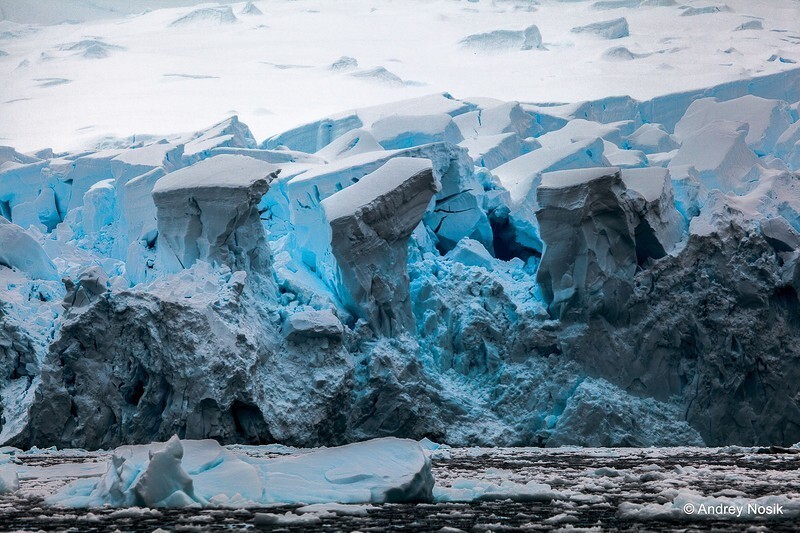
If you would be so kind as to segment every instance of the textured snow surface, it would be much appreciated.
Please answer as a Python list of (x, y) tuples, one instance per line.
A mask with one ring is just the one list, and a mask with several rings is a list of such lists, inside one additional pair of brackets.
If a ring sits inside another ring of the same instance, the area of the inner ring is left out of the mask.
[[(789, 444), (800, 440), (800, 321), (800, 129), (800, 71), (770, 56), (792, 59), (797, 37), (786, 27), (798, 8), (781, 0), (766, 5), (732, 1), (729, 9), (691, 11), (669, 2), (588, 3), (447, 2), (399, 4), (324, 3), (303, 0), (175, 7), (72, 26), (2, 22), (4, 84), (0, 132), (14, 147), (0, 148), (0, 441), (14, 445), (104, 448), (180, 439), (304, 446), (339, 445), (379, 437), (428, 438), (452, 445), (632, 446)], [(145, 480), (171, 468), (180, 484), (142, 491), (150, 505), (211, 497), (180, 476), (177, 445), (160, 450)], [(102, 90), (89, 110), (74, 100), (97, 79), (117, 88), (120, 71), (136, 82), (113, 95), (120, 112), (110, 113)], [(609, 74), (601, 31), (641, 56)], [(461, 485), (451, 499), (508, 494), (508, 485)], [(26, 151), (63, 135), (63, 109), (69, 109), (70, 151)], [(87, 39), (108, 44), (106, 57), (85, 58), (70, 47)], [(47, 137), (30, 106), (48, 110)], [(735, 30), (757, 14), (763, 29)], [(548, 492), (534, 483), (526, 489), (531, 499)], [(259, 123), (258, 138), (238, 115)], [(384, 84), (390, 69), (402, 82)]]
[[(5, 82), (0, 90), (0, 139), (24, 152), (51, 146), (57, 151), (91, 147), (97, 143), (133, 135), (196, 131), (228, 115), (239, 114), (260, 140), (347, 108), (356, 108), (445, 91), (461, 98), (487, 96), (506, 101), (539, 102), (575, 102), (624, 95), (645, 99), (793, 69), (800, 60), (796, 50), (796, 4), (793, 0), (704, 2), (690, 1), (561, 2), (557, 0), (449, 1), (412, 0), (408, 2), (349, 0), (343, 2), (262, 0), (249, 3), (228, 1), (204, 5), (192, 0), (145, 0), (133, 3), (110, 0), (66, 0), (62, 2), (5, 2), (2, 13), (0, 75)], [(328, 67), (345, 56), (344, 69)], [(76, 43), (91, 43), (85, 49), (69, 50)], [(571, 32), (580, 27), (597, 28), (593, 31)], [(606, 40), (596, 32), (619, 38)]]

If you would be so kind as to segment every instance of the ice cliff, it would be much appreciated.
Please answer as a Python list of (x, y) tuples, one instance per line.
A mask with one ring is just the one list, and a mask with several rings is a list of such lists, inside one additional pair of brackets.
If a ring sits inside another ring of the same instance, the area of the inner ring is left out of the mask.
[[(644, 101), (625, 97), (567, 104), (459, 100), (448, 93), (355, 110), (303, 125), (258, 144), (244, 123), (233, 117), (204, 131), (83, 152), (22, 154), (10, 148), (0, 150), (0, 441), (17, 446), (113, 447), (178, 437), (233, 442), (335, 445), (376, 437), (425, 437), (455, 445), (556, 445), (791, 444), (800, 440), (800, 300), (799, 71), (795, 71)], [(146, 459), (142, 449), (118, 460), (104, 482), (112, 497), (158, 503), (170, 498), (205, 499), (188, 470), (166, 493), (149, 481), (152, 471), (173, 468), (181, 451), (173, 441)], [(460, 44), (483, 51), (512, 47), (537, 52), (541, 39), (531, 31), (471, 35)], [(622, 20), (579, 30), (610, 39), (623, 30)], [(144, 473), (133, 493), (114, 489), (131, 476), (131, 464)]]

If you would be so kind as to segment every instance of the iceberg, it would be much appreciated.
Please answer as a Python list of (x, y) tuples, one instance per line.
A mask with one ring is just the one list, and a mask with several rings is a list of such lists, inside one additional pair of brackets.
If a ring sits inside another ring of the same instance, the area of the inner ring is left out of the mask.
[(430, 460), (416, 441), (386, 438), (332, 448), (316, 450), (296, 456), (272, 459), (253, 459), (241, 458), (212, 440), (181, 440), (174, 436), (168, 442), (116, 448), (109, 463), (107, 473), (94, 484), (77, 482), (49, 498), (48, 503), (69, 507), (136, 506), (159, 507), (214, 506), (261, 506), (278, 503), (328, 504), (411, 503), (432, 501), (433, 480)]

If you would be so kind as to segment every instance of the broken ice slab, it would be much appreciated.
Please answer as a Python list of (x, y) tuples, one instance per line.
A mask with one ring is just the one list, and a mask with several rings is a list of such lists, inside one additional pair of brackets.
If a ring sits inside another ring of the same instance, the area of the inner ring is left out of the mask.
[(664, 169), (621, 169), (611, 167), (558, 171), (544, 174), (537, 192), (540, 209), (536, 213), (545, 247), (537, 277), (552, 316), (563, 319), (601, 315), (611, 322), (624, 320), (627, 301), (633, 290), (633, 274), (649, 259), (659, 259), (672, 250), (683, 234), (683, 222), (675, 209), (669, 175)]
[(264, 229), (261, 223), (257, 207), (277, 169), (274, 165), (249, 157), (237, 155), (220, 155), (166, 175), (157, 181), (151, 193), (157, 210), (159, 256), (162, 269), (175, 271), (189, 267), (198, 260), (227, 265), (236, 270), (259, 269), (267, 260)]
[(33, 279), (58, 280), (58, 274), (55, 266), (37, 240), (22, 228), (0, 216), (0, 265), (20, 270)]
[(105, 475), (100, 480), (79, 480), (49, 498), (47, 503), (73, 507), (124, 507), (135, 506), (158, 507), (213, 506), (256, 506), (277, 503), (403, 503), (432, 501), (433, 481), (430, 459), (415, 440), (384, 438), (332, 448), (314, 450), (300, 455), (275, 459), (241, 458), (213, 440), (183, 440), (173, 437), (168, 442), (119, 447), (114, 452)]
[(312, 246), (323, 260), (319, 262), (324, 278), (331, 284), (350, 311), (369, 322), (376, 332), (391, 335), (403, 330), (414, 331), (414, 319), (409, 300), (409, 284), (407, 268), (408, 240), (412, 232), (419, 224), (439, 186), (430, 160), (418, 158), (393, 158), (377, 170), (321, 202), (328, 229), (318, 231)]

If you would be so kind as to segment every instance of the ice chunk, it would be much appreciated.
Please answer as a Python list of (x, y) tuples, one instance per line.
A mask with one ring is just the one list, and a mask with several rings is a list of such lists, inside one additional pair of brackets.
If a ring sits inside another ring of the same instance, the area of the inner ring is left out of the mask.
[(117, 214), (116, 191), (114, 184), (116, 180), (111, 179), (98, 182), (92, 185), (84, 195), (83, 204), (84, 204), (83, 217), (84, 230), (88, 234), (97, 233), (104, 227), (111, 224), (114, 221)]
[(407, 267), (408, 239), (421, 220), (439, 186), (434, 176), (430, 160), (414, 158), (393, 158), (376, 171), (364, 177), (357, 183), (321, 201), (330, 229), (329, 251), (319, 255), (331, 254), (335, 261), (335, 275), (331, 278), (338, 281), (335, 287), (341, 299), (352, 313), (368, 321), (375, 331), (391, 336), (403, 329), (413, 331), (415, 326), (410, 304)]
[(64, 282), (66, 290), (66, 294), (62, 303), (63, 307), (68, 310), (85, 308), (101, 295), (107, 292), (110, 288), (109, 277), (100, 267), (95, 265), (85, 269), (79, 274), (77, 283), (73, 282), (70, 278), (64, 278)]
[(632, 131), (635, 126), (631, 120), (604, 123), (583, 119), (572, 119), (565, 126), (557, 130), (546, 133), (536, 139), (546, 148), (555, 148), (568, 145), (581, 139), (593, 139), (598, 137), (621, 147), (623, 140), (623, 135)]
[(317, 152), (316, 155), (329, 161), (333, 161), (359, 154), (378, 151), (383, 151), (384, 147), (379, 143), (370, 131), (362, 129), (355, 129), (345, 133)]
[(625, 201), (625, 186), (621, 178), (619, 169), (612, 167), (561, 171), (544, 174), (537, 193), (540, 209), (536, 214), (545, 248), (537, 275), (537, 279), (552, 316), (564, 320), (600, 315), (614, 323), (625, 311), (627, 302), (633, 290), (632, 279), (637, 266), (634, 236), (635, 221)]
[(673, 251), (676, 244), (682, 239), (685, 227), (684, 220), (676, 209), (672, 184), (669, 171), (662, 168), (639, 168), (635, 169), (622, 169), (621, 176), (627, 188), (628, 196), (638, 220), (634, 232), (637, 260), (641, 266), (648, 258), (658, 259)]
[(349, 75), (355, 78), (372, 81), (392, 86), (403, 86), (407, 83), (404, 80), (394, 73), (382, 66), (372, 68), (350, 73)]
[(749, 20), (739, 25), (734, 31), (757, 30), (763, 29), (763, 25), (761, 20)]
[(730, 7), (726, 5), (722, 5), (718, 6), (692, 7), (690, 6), (686, 7), (681, 14), (681, 16), (695, 16), (699, 15), (719, 13), (724, 12), (728, 12), (732, 11)]
[(227, 147), (254, 149), (257, 144), (247, 125), (243, 123), (235, 115), (204, 131), (196, 133), (185, 145), (183, 156), (185, 161), (190, 163), (198, 159), (203, 159), (209, 156), (208, 152), (216, 148)]
[(787, 102), (762, 98), (756, 96), (748, 95), (723, 102), (713, 98), (702, 98), (694, 101), (675, 127), (675, 136), (683, 141), (714, 121), (731, 121), (747, 124), (748, 128), (745, 140), (748, 146), (758, 155), (765, 155), (771, 152), (780, 136), (793, 121)]
[(687, 165), (688, 166), (676, 166), (669, 169), (675, 197), (676, 208), (684, 217), (688, 221), (699, 214), (708, 192), (705, 186), (701, 183), (699, 174), (695, 168)]
[(616, 19), (598, 22), (582, 26), (574, 27), (570, 30), (574, 33), (590, 33), (606, 39), (617, 39), (629, 36), (629, 28), (627, 20), (623, 17)]
[(782, 217), (776, 217), (772, 218), (761, 220), (760, 227), (761, 231), (765, 238), (776, 251), (783, 252), (789, 252), (800, 249), (800, 234)]
[(332, 63), (328, 68), (333, 71), (344, 71), (351, 70), (358, 67), (358, 62), (355, 58), (347, 56), (342, 56)]
[(251, 1), (248, 1), (245, 5), (240, 12), (241, 15), (248, 15), (250, 16), (263, 15), (262, 11)]
[(339, 114), (295, 128), (270, 138), (261, 144), (261, 148), (270, 149), (282, 146), (309, 153), (315, 153), (348, 131), (370, 125), (382, 118), (394, 115), (415, 116), (423, 116), (443, 113), (454, 116), (473, 110), (477, 106), (456, 99), (446, 92), (401, 101), (364, 108)]
[(326, 160), (315, 155), (296, 151), (284, 148), (272, 150), (271, 150), (222, 146), (203, 151), (203, 155), (209, 157), (214, 157), (218, 155), (242, 155), (270, 163), (277, 164), (293, 163), (306, 164), (324, 164)]
[(175, 435), (166, 444), (163, 449), (150, 453), (150, 458), (145, 469), (136, 480), (133, 489), (135, 496), (135, 502), (148, 507), (179, 506), (188, 505), (196, 501), (192, 479), (181, 466), (184, 451), (179, 439)]
[(550, 485), (530, 481), (524, 484), (505, 479), (495, 482), (465, 478), (456, 478), (449, 481), (449, 486), (435, 486), (434, 491), (434, 499), (438, 502), (463, 502), (508, 500), (522, 502), (549, 502), (558, 497), (557, 493), (553, 491)]
[(549, 171), (579, 168), (594, 167), (603, 162), (603, 147), (602, 139), (594, 138), (570, 143), (558, 148), (548, 148), (544, 146), (496, 168), (494, 172), (504, 187), (510, 192), (512, 201), (521, 202), (531, 191), (535, 191), (542, 173)]
[(19, 490), (19, 477), (15, 466), (10, 464), (0, 465), (0, 494), (6, 494), (13, 493)]
[(483, 136), (464, 140), (458, 145), (467, 149), (470, 157), (474, 160), (476, 165), (492, 170), (505, 163), (541, 147), (538, 141), (532, 138), (522, 140), (517, 133), (503, 133), (503, 134)]
[(601, 0), (592, 4), (592, 9), (603, 10), (608, 10), (626, 8), (634, 8), (639, 7), (643, 0)]
[(642, 151), (627, 149), (622, 149), (610, 142), (604, 140), (604, 156), (610, 165), (622, 168), (637, 168), (647, 166), (648, 162), (647, 156)]
[(455, 144), (463, 140), (463, 136), (451, 117), (446, 114), (424, 116), (414, 115), (396, 115), (382, 118), (373, 123), (369, 130), (384, 149), (402, 149), (437, 142), (449, 142)]
[(460, 44), (464, 47), (478, 52), (489, 53), (494, 53), (512, 50), (522, 50), (543, 49), (541, 33), (536, 25), (532, 25), (522, 30), (517, 31), (511, 30), (495, 30), (490, 32), (474, 34), (461, 39)]
[(745, 140), (748, 134), (748, 126), (737, 122), (723, 121), (714, 121), (699, 129), (685, 138), (681, 147), (670, 162), (669, 168), (691, 165), (699, 172), (699, 178), (708, 189), (717, 188), (725, 192), (743, 192), (750, 188), (757, 177), (758, 157), (747, 145)]
[(84, 195), (97, 182), (115, 178), (111, 168), (111, 161), (120, 154), (123, 150), (111, 149), (81, 155), (72, 160), (68, 159), (52, 160), (46, 172), (41, 173), (53, 183), (57, 183), (63, 186), (55, 189), (58, 204), (67, 207), (62, 209), (65, 213), (75, 208), (82, 206)]
[(439, 237), (441, 246), (448, 250), (465, 235), (478, 240), (491, 247), (492, 232), (488, 219), (481, 207), (482, 186), (475, 176), (473, 162), (468, 156), (466, 150), (448, 143), (434, 143), (403, 150), (364, 153), (335, 161), (330, 164), (314, 168), (290, 180), (286, 186), (286, 193), (291, 211), (295, 237), (302, 259), (308, 266), (315, 267), (314, 246), (307, 245), (313, 238), (314, 228), (323, 223), (319, 205), (321, 201), (340, 190), (347, 188), (394, 157), (418, 157), (433, 160), (434, 176), (443, 184), (434, 211), (427, 214), (425, 218), (426, 225), (434, 230)]
[[(12, 147), (8, 146), (0, 146), (0, 165), (9, 162), (17, 163), (23, 165), (37, 162), (38, 158), (29, 156), (18, 152)], [(5, 164), (4, 166), (0, 168), (5, 168)]]
[(603, 52), (602, 57), (607, 60), (612, 61), (631, 61), (648, 56), (651, 54), (633, 52), (628, 47), (622, 46), (617, 46), (609, 48)]
[(287, 339), (295, 341), (312, 338), (341, 339), (343, 334), (343, 327), (341, 322), (330, 310), (314, 311), (303, 311), (294, 313), (289, 316), (283, 328), (283, 333)]
[(517, 245), (527, 249), (541, 251), (542, 247), (535, 215), (538, 205), (536, 197), (536, 190), (539, 185), (542, 173), (557, 170), (605, 166), (609, 164), (603, 155), (604, 145), (601, 138), (583, 140), (557, 148), (550, 149), (543, 147), (521, 156), (496, 168), (493, 172), (499, 179), (501, 184), (510, 194), (511, 202), (508, 219), (514, 231), (513, 239)]
[(308, 454), (270, 461), (263, 470), (266, 502), (301, 503), (310, 504), (331, 502), (348, 503), (390, 503), (431, 502), (434, 483), (429, 459), (416, 441), (389, 437), (317, 451)]
[(624, 138), (623, 146), (630, 149), (639, 150), (647, 154), (669, 152), (679, 147), (679, 143), (659, 124), (642, 124), (636, 131)]
[(127, 506), (178, 507), (201, 504), (205, 505), (215, 498), (219, 501), (238, 498), (250, 502), (259, 502), (262, 494), (262, 485), (257, 469), (241, 460), (212, 440), (192, 441), (188, 440), (182, 441), (175, 436), (165, 443), (154, 443), (149, 445), (123, 446), (115, 450), (104, 477), (100, 479), (87, 495), (78, 484), (70, 486), (48, 499), (49, 503), (73, 507)]
[(187, 268), (199, 260), (227, 264), (236, 270), (252, 268), (256, 271), (266, 266), (265, 237), (257, 207), (276, 171), (276, 166), (245, 156), (221, 155), (166, 175), (157, 181), (152, 192), (156, 208), (159, 238), (159, 256), (163, 263), (162, 267), (168, 270)]
[(568, 400), (564, 411), (559, 417), (547, 443), (548, 447), (567, 445), (602, 447), (627, 447), (670, 446), (683, 445), (704, 446), (703, 438), (683, 418), (683, 414), (677, 405), (657, 401), (651, 398), (638, 398), (602, 379), (588, 378), (581, 382)]
[(527, 113), (518, 102), (505, 102), (455, 116), (454, 120), (465, 138), (472, 138), (482, 136), (489, 136), (512, 132), (518, 134), (521, 138), (525, 138), (538, 135), (542, 129), (531, 114)]
[(66, 51), (77, 51), (82, 57), (95, 59), (108, 57), (110, 51), (124, 49), (124, 47), (109, 44), (99, 39), (85, 39), (79, 42), (63, 44), (58, 47), (59, 50)]
[(800, 121), (798, 121), (788, 127), (779, 138), (776, 143), (774, 154), (786, 162), (790, 169), (795, 170), (800, 170)]
[(234, 23), (238, 21), (230, 6), (221, 6), (217, 7), (206, 7), (196, 9), (170, 23), (170, 27), (213, 27), (215, 26)]
[(445, 258), (470, 266), (482, 267), (488, 270), (493, 270), (495, 262), (496, 261), (485, 247), (479, 242), (468, 238), (464, 238), (451, 250), (446, 254)]
[(58, 280), (58, 274), (55, 266), (38, 242), (29, 234), (19, 226), (0, 216), (0, 265), (17, 269), (34, 279)]

